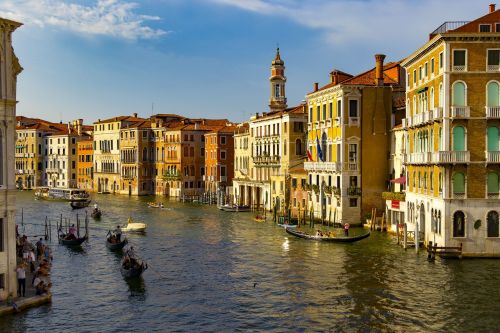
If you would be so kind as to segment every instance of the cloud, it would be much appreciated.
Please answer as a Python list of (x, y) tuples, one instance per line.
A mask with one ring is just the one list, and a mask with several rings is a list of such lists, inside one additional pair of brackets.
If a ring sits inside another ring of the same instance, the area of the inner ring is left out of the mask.
[(32, 24), (42, 27), (51, 26), (66, 30), (89, 35), (101, 35), (132, 40), (157, 38), (170, 32), (159, 29), (155, 29), (145, 25), (145, 21), (159, 21), (160, 17), (136, 14), (135, 9), (139, 6), (135, 3), (119, 0), (96, 0), (93, 5), (84, 5), (62, 0), (1, 0), (0, 5), (0, 16), (22, 22), (28, 25)]
[(476, 18), (487, 13), (489, 0), (472, 1), (468, 0), (441, 1), (431, 0), (410, 1), (398, 0), (310, 0), (306, 1), (298, 0), (205, 0), (220, 5), (229, 6), (263, 15), (284, 17), (305, 27), (318, 30), (329, 44), (338, 46), (343, 45), (347, 42), (390, 43), (419, 39), (423, 40), (428, 33), (445, 21), (450, 21)]

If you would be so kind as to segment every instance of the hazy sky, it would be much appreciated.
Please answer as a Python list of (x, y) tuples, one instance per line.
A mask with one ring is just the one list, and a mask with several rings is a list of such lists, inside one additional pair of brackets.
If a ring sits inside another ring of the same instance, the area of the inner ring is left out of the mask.
[(135, 112), (144, 117), (157, 113), (174, 113), (192, 117), (228, 118), (233, 121), (243, 121), (256, 112), (267, 111), (269, 95), (269, 69), (278, 42), (286, 68), (288, 106), (297, 105), (312, 88), (314, 82), (327, 84), (329, 72), (334, 68), (355, 74), (374, 67), (374, 53), (385, 53), (388, 61), (401, 60), (426, 42), (428, 34), (445, 21), (471, 20), (487, 14), (490, 0), (273, 0), (0, 0), (0, 16), (18, 20), (25, 24), (13, 34), (14, 48), (25, 70), (19, 75), (17, 115), (40, 117), (52, 121), (84, 118), (85, 123), (119, 115), (128, 115)]

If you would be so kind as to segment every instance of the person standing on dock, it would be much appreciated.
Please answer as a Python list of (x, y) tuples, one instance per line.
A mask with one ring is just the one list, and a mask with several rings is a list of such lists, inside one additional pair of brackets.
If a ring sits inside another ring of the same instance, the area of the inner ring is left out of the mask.
[(25, 297), (26, 281), (26, 273), (24, 265), (24, 263), (20, 263), (16, 269), (15, 271), (17, 276), (18, 284), (18, 296), (21, 297)]

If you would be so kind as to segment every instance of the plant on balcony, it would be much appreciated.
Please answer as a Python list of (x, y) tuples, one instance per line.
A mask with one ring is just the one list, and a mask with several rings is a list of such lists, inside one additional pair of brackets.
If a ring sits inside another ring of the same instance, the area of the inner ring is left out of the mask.
[(405, 201), (405, 192), (382, 192), (382, 198), (386, 200), (392, 200)]
[(163, 176), (163, 180), (180, 180), (181, 178), (180, 174), (178, 173), (169, 173), (165, 172)]
[(341, 192), (340, 188), (334, 187), (333, 187), (332, 191), (334, 195), (338, 197), (339, 195), (340, 197)]
[(319, 193), (319, 186), (315, 184), (313, 184), (312, 187), (312, 189), (316, 194)]
[(332, 186), (324, 186), (324, 192), (328, 194), (331, 194), (332, 192)]
[(357, 187), (352, 187), (348, 188), (348, 195), (353, 196), (360, 196), (361, 194), (361, 189)]
[(303, 189), (307, 191), (310, 191), (311, 189), (311, 185), (308, 184), (304, 184)]

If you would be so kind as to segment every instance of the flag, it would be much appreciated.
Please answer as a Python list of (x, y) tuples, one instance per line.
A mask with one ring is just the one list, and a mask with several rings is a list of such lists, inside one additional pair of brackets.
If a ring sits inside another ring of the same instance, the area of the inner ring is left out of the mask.
[(307, 156), (309, 161), (313, 161), (312, 155), (310, 150), (308, 148), (307, 151)]
[(318, 161), (324, 161), (323, 156), (323, 155), (320, 144), (318, 136), (316, 141), (317, 145), (317, 149)]

